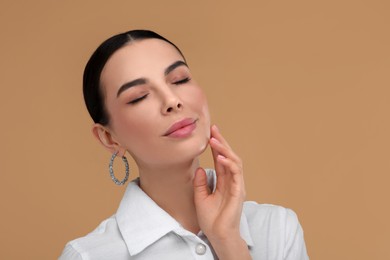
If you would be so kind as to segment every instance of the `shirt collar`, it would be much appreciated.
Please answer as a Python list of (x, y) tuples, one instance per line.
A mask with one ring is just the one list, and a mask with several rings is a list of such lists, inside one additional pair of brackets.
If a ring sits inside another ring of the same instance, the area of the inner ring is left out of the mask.
[[(147, 247), (161, 238), (170, 232), (182, 226), (165, 211), (161, 208), (139, 187), (139, 179), (137, 178), (128, 184), (123, 198), (116, 213), (116, 218), (119, 229), (127, 246), (130, 255), (135, 255), (141, 252)], [(244, 213), (242, 213), (240, 224), (240, 230), (241, 236), (246, 242), (248, 246), (252, 246), (253, 242), (249, 230), (247, 219)], [(214, 190), (216, 182), (216, 175), (214, 170), (207, 169), (206, 171), (210, 187)]]
[(179, 227), (181, 225), (166, 212), (157, 205), (139, 186), (139, 178), (129, 183), (116, 215), (117, 223), (131, 256), (137, 254), (156, 241), (171, 231)]

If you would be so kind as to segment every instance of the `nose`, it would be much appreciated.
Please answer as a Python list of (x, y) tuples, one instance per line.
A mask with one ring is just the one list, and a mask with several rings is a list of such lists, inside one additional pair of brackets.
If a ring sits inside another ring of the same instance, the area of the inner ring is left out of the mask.
[(183, 108), (183, 103), (181, 100), (173, 91), (169, 90), (164, 92), (164, 100), (162, 108), (162, 113), (164, 114), (168, 114), (181, 111)]
[(170, 106), (165, 110), (169, 113), (172, 112), (174, 110), (181, 110), (182, 106), (183, 105), (179, 102), (176, 103), (178, 104), (171, 106)]

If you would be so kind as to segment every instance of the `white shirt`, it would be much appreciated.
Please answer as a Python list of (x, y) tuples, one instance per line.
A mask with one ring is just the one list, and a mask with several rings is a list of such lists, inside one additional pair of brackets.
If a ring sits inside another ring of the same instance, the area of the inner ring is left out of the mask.
[[(68, 242), (59, 259), (64, 260), (104, 260), (108, 259), (123, 260), (142, 260), (146, 259), (171, 260), (178, 260), (197, 259), (201, 260), (218, 259), (205, 235), (201, 231), (197, 234), (187, 231), (172, 217), (155, 203), (139, 186), (139, 180), (137, 179), (129, 183), (116, 214), (105, 220), (91, 233), (83, 237)], [(296, 215), (292, 210), (277, 206), (266, 204), (258, 204), (254, 202), (244, 202), (240, 225), (240, 234), (247, 244), (251, 255), (254, 260), (304, 260), (309, 259), (306, 250), (303, 232)], [(206, 170), (210, 186), (215, 188), (215, 172), (211, 170)]]

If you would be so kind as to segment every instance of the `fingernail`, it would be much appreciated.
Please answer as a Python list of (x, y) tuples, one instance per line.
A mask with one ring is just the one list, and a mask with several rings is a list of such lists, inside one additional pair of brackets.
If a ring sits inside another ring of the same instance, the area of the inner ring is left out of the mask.
[(219, 128), (215, 125), (212, 126), (216, 129), (215, 130), (219, 131)]
[(219, 143), (219, 141), (215, 138), (213, 137), (209, 140), (215, 143)]
[(225, 157), (224, 156), (219, 154), (217, 157), (217, 158), (223, 160), (227, 158)]

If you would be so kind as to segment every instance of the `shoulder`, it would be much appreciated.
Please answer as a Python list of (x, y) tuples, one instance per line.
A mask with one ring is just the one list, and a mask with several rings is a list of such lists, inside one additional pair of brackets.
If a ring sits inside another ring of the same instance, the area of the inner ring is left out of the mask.
[(118, 227), (115, 215), (100, 223), (96, 229), (90, 233), (83, 237), (78, 238), (71, 241), (67, 243), (59, 259), (62, 260), (70, 260), (93, 259), (107, 259), (114, 254), (122, 252), (127, 252), (125, 243), (123, 240)]
[(296, 213), (291, 209), (280, 206), (268, 204), (261, 204), (251, 201), (244, 202), (243, 212), (246, 218), (251, 236), (254, 242), (254, 251), (273, 252), (275, 255), (275, 259), (279, 259), (280, 256), (283, 259), (308, 259), (304, 240), (303, 231)]
[(249, 201), (244, 203), (243, 211), (248, 223), (250, 230), (254, 232), (260, 232), (271, 231), (269, 238), (276, 239), (280, 240), (285, 239), (285, 236), (292, 232), (292, 229), (300, 228), (299, 220), (296, 214), (293, 210), (280, 206), (268, 204), (259, 204), (253, 201)]
[(253, 201), (246, 201), (244, 204), (243, 211), (246, 216), (248, 221), (254, 224), (257, 223), (262, 224), (267, 223), (275, 225), (293, 225), (299, 222), (296, 213), (291, 209), (280, 206), (269, 204), (259, 204)]

